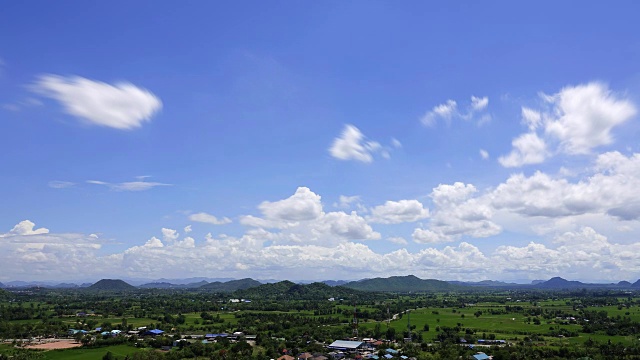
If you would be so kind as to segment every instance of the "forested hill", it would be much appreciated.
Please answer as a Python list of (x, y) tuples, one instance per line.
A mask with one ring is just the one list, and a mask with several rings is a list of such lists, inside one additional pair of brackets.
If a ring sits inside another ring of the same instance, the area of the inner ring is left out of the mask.
[(0, 282), (0, 289), (4, 288), (6, 286), (4, 284)]
[(124, 291), (137, 289), (135, 287), (129, 284), (122, 280), (118, 279), (103, 279), (86, 288), (89, 290), (112, 291)]
[(330, 298), (341, 299), (350, 299), (354, 297), (361, 297), (366, 294), (359, 291), (340, 286), (332, 287), (323, 283), (297, 284), (290, 281), (282, 281), (280, 282), (260, 285), (260, 286), (235, 292), (235, 295), (241, 298), (252, 299), (262, 299), (266, 298), (275, 299), (281, 299), (320, 300), (326, 300)]
[(445, 281), (430, 279), (423, 280), (413, 275), (406, 276), (395, 276), (387, 278), (375, 278), (350, 282), (342, 286), (349, 288), (365, 291), (394, 292), (425, 292), (448, 291), (460, 289), (461, 286), (449, 283)]
[(249, 278), (244, 278), (246, 279), (234, 280), (226, 282), (214, 282), (203, 285), (199, 289), (208, 291), (219, 292), (230, 292), (252, 288), (257, 287), (263, 285), (259, 281)]

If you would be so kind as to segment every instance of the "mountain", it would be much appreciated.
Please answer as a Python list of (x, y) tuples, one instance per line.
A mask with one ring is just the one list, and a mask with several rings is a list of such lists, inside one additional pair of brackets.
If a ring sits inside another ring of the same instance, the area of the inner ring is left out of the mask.
[(138, 286), (141, 288), (145, 288), (168, 289), (193, 289), (202, 287), (202, 286), (210, 283), (205, 280), (201, 280), (203, 281), (193, 283), (183, 284), (175, 284), (167, 282), (154, 282), (145, 284)]
[(636, 288), (640, 288), (640, 279), (638, 280), (631, 285), (631, 287)]
[(121, 291), (134, 290), (135, 287), (119, 279), (103, 279), (86, 288), (90, 290), (111, 291)]
[(332, 287), (338, 286), (342, 286), (348, 283), (348, 281), (340, 280), (326, 280), (321, 282)]
[(532, 280), (531, 283), (531, 285), (537, 285), (545, 282), (545, 280)]
[(551, 289), (559, 289), (580, 288), (584, 288), (586, 284), (578, 281), (569, 281), (563, 278), (559, 277), (554, 277), (549, 280), (542, 283), (540, 283), (534, 286), (538, 288)]
[(619, 281), (617, 285), (621, 287), (627, 287), (627, 288), (632, 286), (632, 284), (630, 282), (626, 281)]
[(387, 278), (376, 278), (356, 281), (347, 283), (344, 286), (348, 288), (365, 291), (399, 292), (422, 292), (445, 291), (460, 289), (461, 285), (451, 284), (445, 281), (430, 279), (423, 280), (413, 275), (409, 275), (407, 276), (395, 276)]
[(241, 298), (247, 298), (251, 299), (260, 298), (282, 299), (295, 300), (326, 300), (330, 298), (340, 299), (363, 295), (362, 292), (340, 286), (333, 287), (326, 284), (317, 282), (309, 284), (297, 284), (286, 280), (275, 283), (263, 284), (259, 286), (243, 290), (236, 291), (234, 295)]
[(226, 282), (216, 282), (208, 283), (199, 287), (199, 289), (208, 291), (219, 292), (230, 292), (247, 289), (263, 285), (257, 281), (250, 278), (246, 278), (244, 279), (237, 280), (233, 280)]
[(54, 288), (76, 288), (80, 287), (76, 284), (72, 283), (62, 283), (52, 286)]
[(481, 280), (483, 281), (473, 282), (452, 281), (448, 281), (448, 283), (456, 285), (465, 286), (477, 287), (494, 288), (519, 288), (523, 286), (523, 285), (515, 283), (507, 283), (502, 281), (488, 280)]
[(5, 287), (5, 285), (0, 282), (0, 289)]

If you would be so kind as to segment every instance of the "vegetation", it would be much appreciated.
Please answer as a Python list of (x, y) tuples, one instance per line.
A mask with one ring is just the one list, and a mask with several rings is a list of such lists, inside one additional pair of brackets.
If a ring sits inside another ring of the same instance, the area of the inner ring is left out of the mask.
[[(271, 359), (282, 355), (286, 348), (289, 354), (329, 352), (325, 346), (335, 340), (352, 338), (357, 325), (358, 337), (379, 339), (384, 342), (371, 352), (378, 354), (388, 347), (397, 348), (401, 354), (421, 359), (437, 359), (466, 358), (480, 349), (496, 359), (545, 358), (556, 359), (588, 357), (594, 359), (640, 358), (640, 291), (613, 288), (556, 290), (532, 287), (509, 289), (472, 288), (456, 285), (449, 289), (429, 292), (425, 290), (368, 292), (342, 286), (332, 287), (322, 283), (302, 285), (287, 281), (262, 285), (234, 291), (193, 288), (150, 289), (122, 287), (110, 281), (106, 285), (115, 290), (88, 291), (84, 288), (11, 290), (10, 296), (0, 301), (0, 339), (6, 339), (5, 345), (0, 345), (0, 359), (157, 359)], [(22, 348), (27, 344), (52, 337), (73, 339), (83, 345), (79, 348), (43, 352)], [(403, 281), (416, 282), (411, 277), (390, 278), (387, 285), (404, 286)], [(151, 329), (160, 329), (165, 333), (154, 336), (145, 332)], [(204, 334), (224, 334), (204, 342)], [(372, 284), (384, 283), (377, 278)]]

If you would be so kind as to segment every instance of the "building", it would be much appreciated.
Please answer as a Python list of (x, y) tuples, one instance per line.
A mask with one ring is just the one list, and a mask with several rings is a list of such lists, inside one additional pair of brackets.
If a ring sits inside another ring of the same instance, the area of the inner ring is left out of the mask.
[(337, 340), (328, 346), (328, 349), (334, 350), (349, 351), (355, 351), (359, 350), (362, 346), (364, 342), (358, 341), (351, 341)]

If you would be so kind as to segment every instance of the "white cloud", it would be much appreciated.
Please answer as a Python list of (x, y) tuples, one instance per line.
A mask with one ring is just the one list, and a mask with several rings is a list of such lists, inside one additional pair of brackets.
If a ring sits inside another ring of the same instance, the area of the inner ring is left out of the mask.
[(483, 98), (472, 96), (471, 99), (471, 109), (474, 111), (480, 111), (486, 109), (488, 105), (489, 101), (488, 97), (481, 97)]
[(392, 146), (395, 148), (400, 148), (402, 147), (402, 143), (398, 140), (396, 138), (392, 138)]
[(532, 109), (526, 107), (522, 107), (521, 112), (522, 119), (524, 123), (528, 127), (530, 131), (534, 131), (539, 128), (542, 124), (542, 117), (541, 113)]
[[(213, 272), (225, 277), (249, 277), (292, 279), (344, 279), (348, 273), (350, 278), (414, 274), (423, 277), (456, 280), (546, 278), (559, 275), (572, 279), (615, 280), (635, 278), (640, 270), (640, 242), (622, 244), (614, 242), (590, 227), (559, 233), (549, 245), (531, 241), (523, 246), (503, 245), (485, 252), (466, 242), (440, 249), (429, 247), (413, 252), (403, 249), (382, 253), (375, 252), (365, 244), (350, 241), (288, 244), (268, 243), (282, 236), (260, 229), (249, 229), (241, 237), (221, 236), (215, 238), (209, 234), (200, 242), (191, 237), (179, 238), (173, 229), (162, 229), (163, 236), (172, 238), (165, 242), (154, 236), (121, 252), (103, 254), (97, 237), (91, 235), (50, 233), (35, 229), (33, 222), (24, 221), (0, 239), (0, 278), (33, 280), (102, 278), (106, 272), (115, 277), (188, 277)], [(334, 229), (327, 232), (347, 235), (354, 229), (360, 229), (362, 224), (353, 228), (349, 225), (364, 221), (355, 214), (330, 213), (328, 219), (322, 219), (325, 226)], [(439, 235), (417, 229), (413, 240), (429, 243), (446, 241), (451, 238), (438, 239)], [(443, 189), (447, 198), (459, 202), (460, 196), (451, 193), (468, 192), (469, 185)], [(400, 237), (391, 237), (386, 240), (405, 246), (407, 241)], [(311, 221), (306, 222), (315, 228), (307, 234), (322, 230)], [(441, 204), (452, 204), (452, 200), (446, 200)]]
[(345, 208), (345, 209), (349, 208), (353, 205), (351, 204), (356, 204), (360, 202), (360, 196), (354, 195), (356, 196), (350, 196), (340, 195), (339, 197), (339, 201), (333, 204), (334, 207), (341, 208)]
[(485, 149), (480, 149), (479, 151), (481, 158), (485, 160), (489, 158), (489, 154), (488, 151), (484, 150)]
[(163, 239), (167, 242), (171, 242), (176, 240), (179, 236), (178, 232), (175, 230), (174, 229), (162, 228), (161, 231), (163, 235)]
[(112, 190), (117, 191), (144, 191), (149, 190), (155, 187), (162, 186), (173, 186), (170, 184), (156, 182), (152, 182), (144, 181), (144, 177), (138, 177), (139, 181), (116, 183), (112, 183), (96, 180), (91, 180), (85, 181), (90, 184), (101, 185), (108, 187)]
[(193, 226), (189, 225), (185, 227), (184, 228), (184, 232), (186, 233), (190, 233), (192, 231), (192, 227)]
[(421, 119), (422, 124), (426, 126), (430, 127), (435, 125), (438, 119), (444, 119), (449, 123), (457, 112), (457, 105), (456, 101), (452, 100), (447, 100), (447, 102), (442, 104), (437, 105), (430, 111), (425, 114)]
[(321, 197), (313, 192), (307, 187), (299, 187), (296, 191), (294, 195), (286, 199), (274, 202), (270, 202), (266, 201), (260, 204), (259, 208), (265, 216), (267, 218), (272, 220), (291, 221), (311, 220), (320, 217), (322, 213)]
[(498, 160), (503, 167), (518, 167), (529, 164), (538, 164), (544, 162), (548, 154), (548, 153), (545, 141), (534, 132), (532, 133), (526, 133), (521, 135), (512, 141), (513, 149), (507, 156), (501, 156)]
[(423, 204), (416, 200), (401, 200), (399, 201), (388, 201), (383, 205), (377, 206), (371, 209), (371, 215), (369, 218), (370, 221), (375, 223), (392, 224), (407, 222), (414, 222), (429, 217), (429, 210), (423, 207)]
[(553, 96), (554, 111), (560, 115), (546, 124), (545, 132), (560, 140), (560, 149), (569, 154), (582, 154), (589, 153), (593, 148), (612, 143), (611, 129), (631, 119), (637, 112), (635, 106), (628, 100), (619, 98), (612, 94), (606, 85), (599, 83), (591, 83), (572, 87), (566, 87)]
[(258, 206), (264, 217), (262, 218), (250, 215), (242, 216), (240, 220), (242, 225), (265, 229), (281, 229), (278, 233), (272, 235), (271, 240), (278, 244), (299, 243), (309, 243), (334, 244), (349, 240), (371, 240), (378, 239), (382, 236), (373, 230), (366, 220), (360, 216), (354, 211), (349, 214), (344, 212), (324, 212), (321, 197), (305, 187), (299, 187), (294, 195), (286, 199), (273, 202), (265, 201)]
[(408, 244), (407, 240), (402, 237), (397, 236), (394, 236), (387, 238), (387, 240), (393, 243), (401, 245), (406, 245)]
[(48, 184), (49, 187), (57, 189), (67, 188), (75, 186), (75, 183), (67, 181), (50, 181)]
[(333, 143), (329, 150), (330, 155), (335, 158), (341, 160), (352, 160), (369, 163), (373, 161), (373, 155), (378, 153), (385, 158), (390, 158), (390, 148), (386, 147), (375, 141), (369, 141), (356, 126), (346, 124), (340, 136), (334, 139)]
[(470, 120), (479, 114), (479, 118), (477, 122), (478, 125), (482, 125), (491, 121), (491, 115), (485, 112), (489, 103), (489, 97), (481, 97), (471, 96), (471, 101), (465, 112), (458, 110), (458, 104), (456, 101), (449, 99), (445, 103), (434, 106), (431, 110), (424, 114), (420, 120), (424, 126), (431, 127), (435, 125), (438, 120), (444, 120), (449, 125), (453, 119), (459, 118), (465, 120)]
[(8, 233), (4, 234), (0, 234), (0, 237), (6, 237), (20, 235), (34, 235), (45, 234), (49, 233), (49, 230), (45, 228), (34, 229), (35, 224), (29, 220), (24, 220), (14, 226)]
[(472, 197), (477, 191), (474, 185), (457, 182), (452, 185), (442, 184), (435, 188), (430, 195), (435, 206), (434, 210), (427, 228), (416, 228), (411, 236), (417, 243), (431, 243), (448, 242), (460, 239), (463, 235), (478, 238), (482, 238), (496, 235), (502, 231), (501, 227), (492, 220), (494, 210), (481, 199)]
[(222, 225), (227, 224), (232, 222), (230, 218), (224, 217), (220, 219), (213, 215), (203, 212), (199, 212), (201, 213), (197, 213), (189, 215), (189, 220), (192, 221), (212, 224), (215, 225)]
[(67, 113), (81, 119), (89, 124), (124, 130), (129, 130), (141, 127), (144, 122), (149, 122), (154, 115), (163, 107), (159, 98), (149, 91), (126, 82), (118, 83), (113, 85), (76, 76), (67, 77), (50, 74), (39, 76), (33, 87), (33, 91), (54, 99), (61, 103)]
[[(499, 158), (500, 163), (506, 167), (517, 167), (529, 164), (541, 163), (554, 153), (573, 155), (590, 153), (592, 149), (613, 143), (614, 139), (611, 133), (614, 127), (618, 126), (631, 119), (637, 112), (636, 108), (633, 103), (628, 100), (615, 95), (603, 83), (593, 83), (566, 87), (554, 95), (541, 95), (551, 108), (547, 111), (530, 109), (522, 106), (522, 121), (528, 128), (530, 132), (520, 135), (512, 141), (513, 149), (510, 154)], [(547, 149), (548, 144), (557, 145), (553, 151)]]

